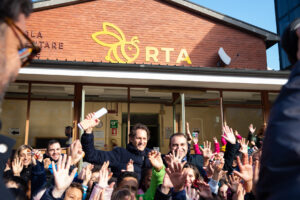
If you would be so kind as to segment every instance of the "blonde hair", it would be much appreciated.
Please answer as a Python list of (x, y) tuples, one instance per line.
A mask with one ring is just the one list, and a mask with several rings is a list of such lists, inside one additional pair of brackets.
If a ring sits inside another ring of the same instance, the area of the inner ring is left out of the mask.
[(31, 152), (33, 149), (31, 146), (27, 145), (23, 144), (25, 145), (22, 145), (16, 150), (15, 157), (18, 156), (20, 156), (20, 152), (25, 149), (29, 149)]

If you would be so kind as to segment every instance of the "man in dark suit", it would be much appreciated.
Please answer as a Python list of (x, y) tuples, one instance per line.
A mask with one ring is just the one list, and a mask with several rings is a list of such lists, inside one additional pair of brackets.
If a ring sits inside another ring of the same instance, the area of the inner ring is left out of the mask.
[[(32, 4), (31, 0), (1, 0), (0, 3), (0, 108), (4, 95), (9, 83), (15, 80), (18, 73), (20, 67), (24, 66), (39, 52), (39, 48), (35, 47), (34, 45), (26, 35), (24, 32), (25, 28), (25, 21), (27, 17), (28, 17), (32, 10)], [(8, 191), (5, 186), (2, 179), (3, 171), (8, 158), (9, 158), (11, 150), (16, 141), (0, 134), (0, 192), (1, 196), (8, 200), (13, 199), (12, 195)], [(25, 43), (30, 43), (31, 47), (25, 47)]]
[(295, 200), (300, 198), (300, 130), (300, 49), (300, 18), (298, 18), (288, 26), (281, 38), (281, 44), (286, 52), (293, 67), (288, 81), (282, 88), (278, 97), (272, 108), (266, 133), (263, 145), (259, 180), (257, 186), (257, 196), (259, 200), (284, 199)]
[[(129, 135), (129, 142), (125, 148), (119, 147), (115, 148), (111, 151), (104, 151), (95, 149), (94, 144), (93, 128), (98, 124), (99, 124), (100, 120), (96, 120), (92, 120), (90, 126), (86, 128), (84, 133), (81, 138), (82, 148), (85, 153), (84, 160), (91, 163), (96, 164), (102, 165), (105, 161), (109, 161), (109, 165), (115, 177), (120, 176), (122, 170), (126, 169), (127, 164), (131, 160), (133, 161), (134, 169), (138, 176), (139, 181), (141, 179), (142, 171), (143, 170), (152, 166), (148, 158), (148, 154), (152, 150), (146, 147), (149, 139), (150, 139), (150, 132), (146, 125), (140, 124), (136, 124), (132, 129)], [(86, 120), (91, 120), (94, 114), (91, 113), (86, 116)]]

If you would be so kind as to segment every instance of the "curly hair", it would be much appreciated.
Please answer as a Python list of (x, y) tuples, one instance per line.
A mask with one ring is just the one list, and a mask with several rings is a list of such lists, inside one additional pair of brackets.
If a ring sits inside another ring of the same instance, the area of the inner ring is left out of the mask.
[(130, 138), (134, 138), (136, 135), (137, 130), (140, 129), (145, 130), (147, 133), (147, 140), (151, 139), (150, 138), (150, 132), (147, 126), (143, 124), (139, 123), (137, 123), (132, 129), (129, 135)]

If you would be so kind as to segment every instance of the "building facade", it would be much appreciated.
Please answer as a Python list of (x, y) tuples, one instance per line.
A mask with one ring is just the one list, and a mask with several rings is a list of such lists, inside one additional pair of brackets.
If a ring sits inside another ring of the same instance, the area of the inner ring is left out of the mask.
[(183, 0), (152, 0), (146, 1), (134, 0), (102, 1), (49, 0), (34, 3), (35, 12), (31, 15), (27, 25), (27, 35), (43, 49), (37, 59), (28, 67), (21, 69), (17, 82), (10, 86), (3, 105), (2, 120), (4, 133), (17, 139), (17, 145), (25, 143), (42, 149), (48, 140), (55, 138), (64, 139), (64, 126), (74, 126), (73, 139), (81, 136), (76, 124), (88, 113), (96, 111), (105, 106), (110, 112), (101, 119), (101, 124), (95, 128), (95, 146), (100, 149), (109, 150), (114, 146), (126, 146), (128, 133), (134, 124), (140, 122), (146, 124), (151, 132), (150, 147), (159, 147), (164, 154), (168, 151), (168, 139), (173, 132), (185, 132), (185, 123), (189, 121), (191, 130), (198, 132), (200, 142), (221, 136), (221, 128), (224, 121), (246, 137), (250, 122), (258, 128), (266, 122), (271, 106), (281, 87), (287, 80), (288, 72), (267, 71), (266, 62), (266, 49), (278, 42), (279, 38), (276, 34)]
[[(277, 32), (281, 35), (282, 35), (285, 28), (295, 19), (300, 17), (300, 0), (275, 0), (276, 21), (277, 23)], [(281, 70), (285, 69), (290, 66), (290, 63), (286, 54), (279, 44), (280, 65)]]

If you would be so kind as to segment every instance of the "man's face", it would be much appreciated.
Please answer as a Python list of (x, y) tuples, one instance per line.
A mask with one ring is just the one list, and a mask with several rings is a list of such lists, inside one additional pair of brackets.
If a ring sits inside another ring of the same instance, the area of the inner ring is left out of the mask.
[(66, 192), (65, 195), (65, 196), (64, 200), (82, 200), (82, 197), (83, 195), (81, 190), (77, 188), (73, 187), (69, 187)]
[(130, 192), (136, 195), (137, 195), (137, 193), (139, 185), (137, 179), (132, 177), (125, 177), (121, 182), (118, 187), (119, 188), (126, 188), (130, 190)]
[(61, 154), (61, 147), (59, 143), (52, 143), (54, 144), (50, 145), (49, 144), (48, 151), (47, 150), (48, 154), (50, 157), (51, 158), (55, 161), (57, 161), (59, 158)]
[(130, 140), (133, 145), (134, 146), (140, 151), (144, 151), (145, 147), (146, 149), (147, 143), (147, 132), (145, 130), (141, 129), (137, 129), (136, 132), (136, 134), (134, 138), (130, 138)]
[(170, 149), (171, 153), (173, 151), (178, 152), (180, 156), (186, 156), (188, 148), (188, 146), (186, 138), (182, 136), (174, 136), (171, 140)]
[[(2, 96), (7, 88), (9, 83), (15, 80), (18, 74), (19, 70), (21, 66), (21, 61), (18, 52), (20, 45), (21, 45), (18, 36), (21, 40), (22, 44), (26, 44), (26, 40), (18, 31), (14, 32), (12, 28), (13, 27), (7, 26), (6, 32), (5, 36), (6, 36), (4, 41), (3, 46), (1, 44), (1, 53), (3, 56), (3, 62), (0, 62), (0, 95)], [(20, 27), (24, 32), (26, 27), (25, 20), (25, 16), (24, 14), (20, 14), (18, 20), (19, 21), (15, 21), (15, 24)]]

